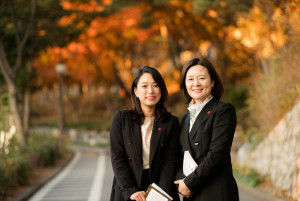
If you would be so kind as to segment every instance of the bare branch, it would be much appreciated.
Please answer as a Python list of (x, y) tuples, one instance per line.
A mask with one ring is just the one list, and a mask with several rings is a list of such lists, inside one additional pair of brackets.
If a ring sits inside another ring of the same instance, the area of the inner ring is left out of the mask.
[(17, 58), (17, 59), (13, 69), (15, 73), (19, 68), (20, 68), (22, 60), (23, 54), (23, 50), (26, 43), (28, 39), (33, 28), (35, 13), (36, 15), (36, 10), (37, 4), (36, 0), (31, 0), (31, 13), (28, 25), (25, 33), (23, 38), (21, 42), (17, 44), (18, 48), (17, 53), (18, 51)]
[(15, 31), (14, 33), (17, 43), (18, 44), (19, 44), (21, 40), (20, 39), (19, 33), (16, 20), (15, 18), (15, 14), (14, 10), (13, 1), (9, 1), (9, 5), (11, 10), (11, 17)]

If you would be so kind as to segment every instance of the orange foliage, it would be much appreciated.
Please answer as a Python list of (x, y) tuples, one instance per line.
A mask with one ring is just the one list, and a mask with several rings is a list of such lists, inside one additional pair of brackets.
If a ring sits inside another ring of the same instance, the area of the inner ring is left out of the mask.
[[(117, 57), (123, 58), (123, 55), (126, 47), (125, 43), (130, 41), (142, 43), (148, 40), (151, 36), (159, 31), (159, 27), (156, 25), (147, 29), (142, 29), (138, 27), (140, 21), (144, 12), (148, 8), (142, 5), (139, 6), (122, 8), (118, 13), (110, 15), (106, 17), (95, 17), (90, 24), (80, 36), (76, 42), (72, 42), (63, 48), (48, 48), (44, 53), (43, 51), (35, 63), (39, 77), (37, 82), (41, 84), (43, 82), (49, 84), (57, 79), (57, 76), (54, 70), (54, 67), (61, 57), (68, 68), (68, 77), (73, 81), (87, 84), (96, 82), (100, 79), (95, 67), (95, 62), (99, 65), (102, 73), (106, 80), (111, 80), (113, 74), (111, 66), (113, 65), (113, 59), (114, 62), (118, 61)], [(65, 10), (78, 10), (86, 12), (102, 11), (102, 7), (97, 5), (96, 1), (93, 0), (88, 3), (83, 4), (73, 3), (70, 1), (64, 1), (62, 5)], [(61, 26), (71, 24), (76, 18), (76, 14), (71, 14), (73, 15), (63, 17), (59, 22)]]
[(265, 58), (269, 57), (273, 54), (276, 47), (282, 47), (285, 42), (285, 36), (283, 27), (279, 19), (282, 15), (280, 8), (275, 9), (272, 18), (277, 19), (269, 23), (266, 19), (266, 15), (259, 7), (255, 6), (254, 8), (250, 10), (249, 14), (247, 14), (247, 18), (243, 17), (244, 16), (239, 16), (238, 23), (238, 27), (233, 31), (233, 35), (236, 39), (241, 41), (243, 45), (256, 51), (259, 58)]
[(105, 8), (104, 7), (99, 5), (96, 0), (92, 0), (87, 3), (75, 3), (70, 1), (64, 0), (62, 4), (63, 9), (68, 10), (74, 10), (88, 12), (96, 12), (94, 11), (101, 12), (105, 10)]

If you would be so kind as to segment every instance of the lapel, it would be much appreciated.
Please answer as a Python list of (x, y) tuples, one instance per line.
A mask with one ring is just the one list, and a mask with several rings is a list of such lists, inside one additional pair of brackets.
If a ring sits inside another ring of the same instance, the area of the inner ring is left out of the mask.
[(212, 100), (207, 103), (198, 115), (189, 134), (189, 139), (192, 140), (195, 136), (199, 127), (211, 116), (218, 102), (218, 100), (214, 98)]
[(159, 142), (164, 130), (165, 123), (159, 121), (155, 119), (152, 132), (150, 144), (150, 149), (149, 164), (151, 165), (156, 151), (159, 144)]
[(132, 126), (131, 127), (131, 131), (134, 147), (135, 145), (136, 152), (140, 160), (141, 164), (143, 164), (142, 151), (142, 138), (141, 129), (141, 125), (140, 125), (137, 123), (133, 121), (130, 121)]
[(186, 117), (183, 123), (182, 128), (182, 132), (181, 137), (184, 139), (182, 139), (184, 143), (187, 146), (183, 148), (186, 150), (186, 149), (191, 150), (191, 147), (189, 141), (190, 141), (189, 138), (189, 134), (190, 118), (190, 113), (188, 112)]

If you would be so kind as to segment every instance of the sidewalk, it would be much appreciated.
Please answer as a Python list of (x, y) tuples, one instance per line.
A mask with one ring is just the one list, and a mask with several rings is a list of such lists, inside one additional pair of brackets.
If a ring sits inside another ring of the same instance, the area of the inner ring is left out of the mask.
[[(78, 199), (83, 201), (92, 200), (94, 201), (91, 196), (97, 197), (96, 200), (105, 201), (109, 200), (110, 190), (113, 176), (109, 156), (109, 152), (107, 149), (103, 149), (87, 147), (72, 147), (71, 150), (74, 154), (69, 158), (49, 176), (26, 190), (25, 192), (10, 201), (20, 201), (35, 200), (45, 200), (47, 196), (47, 200), (64, 200), (65, 196), (73, 196), (73, 201)], [(246, 187), (240, 184), (239, 186), (240, 201), (292, 201), (292, 200), (285, 198), (272, 195), (269, 193), (260, 189)], [(97, 190), (93, 191), (93, 188), (97, 188), (102, 185), (103, 186), (102, 195), (97, 195)], [(85, 192), (79, 192), (79, 189), (85, 188)], [(50, 188), (48, 183), (52, 183)], [(106, 167), (102, 166), (106, 163)], [(42, 195), (40, 191), (43, 191)], [(94, 178), (98, 177), (98, 179)]]
[[(63, 197), (67, 194), (69, 200), (71, 195), (74, 196), (72, 200), (79, 200), (87, 201), (88, 199), (93, 200), (100, 200), (97, 198), (93, 199), (95, 196), (98, 197), (100, 196), (97, 189), (93, 189), (101, 186), (103, 178), (102, 178), (104, 173), (102, 165), (104, 165), (108, 162), (103, 160), (107, 159), (108, 151), (109, 150), (97, 148), (83, 147), (71, 147), (70, 149), (73, 154), (67, 159), (54, 171), (47, 177), (43, 179), (39, 182), (33, 185), (26, 190), (21, 194), (10, 200), (13, 201), (42, 200), (67, 200)], [(83, 191), (78, 190), (78, 187), (85, 190)], [(61, 194), (62, 190), (65, 193)]]

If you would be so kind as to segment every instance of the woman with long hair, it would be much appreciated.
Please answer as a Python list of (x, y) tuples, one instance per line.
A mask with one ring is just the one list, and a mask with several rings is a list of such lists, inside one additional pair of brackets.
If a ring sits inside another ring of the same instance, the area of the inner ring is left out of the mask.
[(144, 66), (137, 71), (132, 82), (131, 93), (132, 107), (128, 110), (120, 110), (116, 112), (112, 120), (110, 131), (110, 145), (111, 159), (114, 175), (112, 191), (110, 201), (126, 201), (130, 200), (145, 201), (145, 192), (150, 184), (154, 183), (159, 186), (172, 197), (174, 201), (179, 201), (179, 196), (176, 188), (173, 182), (175, 178), (176, 169), (179, 152), (179, 137), (180, 127), (178, 119), (167, 111), (165, 104), (168, 93), (165, 83), (161, 75), (155, 68)]

